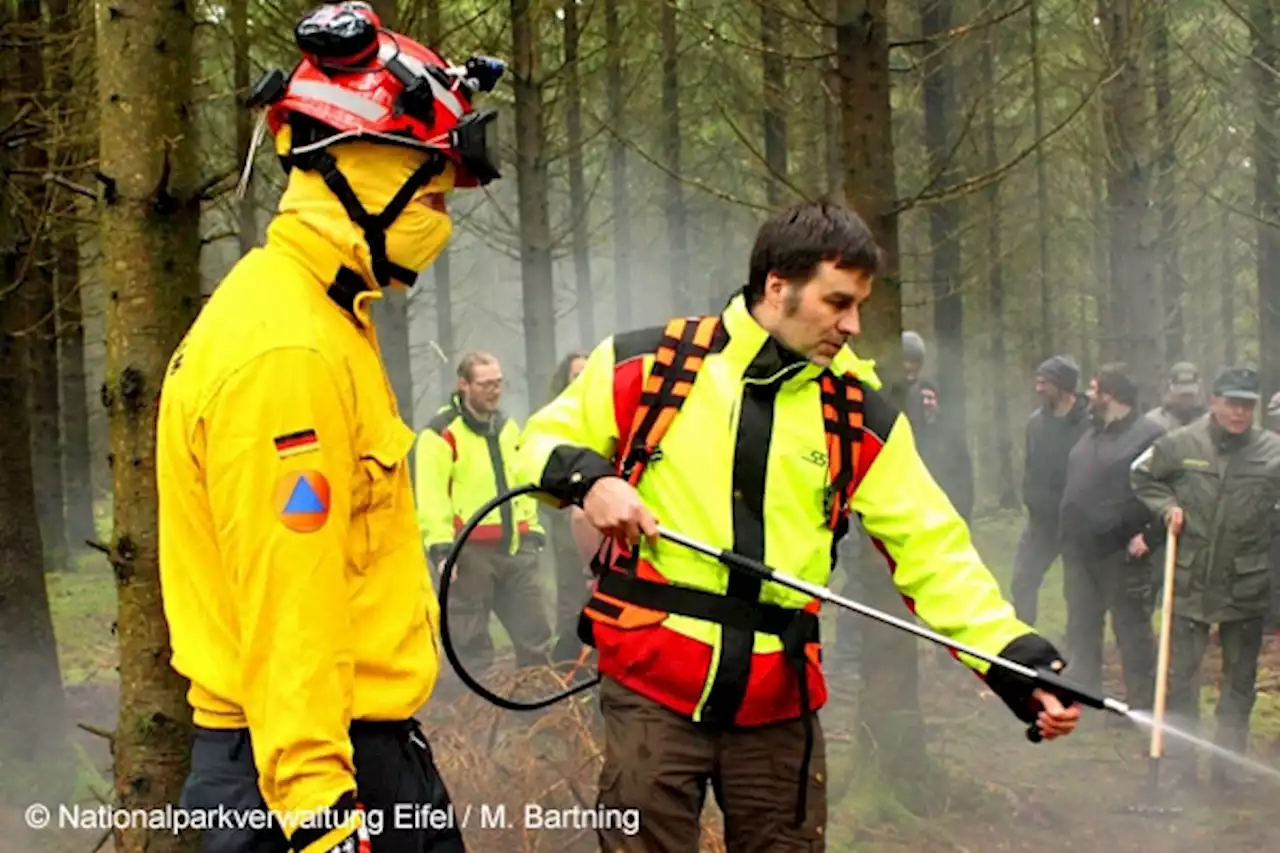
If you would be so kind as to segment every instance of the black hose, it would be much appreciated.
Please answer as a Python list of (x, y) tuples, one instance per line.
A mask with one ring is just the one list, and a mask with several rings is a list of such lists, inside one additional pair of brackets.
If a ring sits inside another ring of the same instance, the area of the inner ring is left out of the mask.
[[(731, 569), (748, 574), (762, 580), (776, 582), (956, 651), (964, 653), (1021, 675), (1069, 704), (1074, 702), (1124, 715), (1130, 710), (1126, 704), (1072, 682), (1050, 670), (1034, 668), (969, 647), (913, 623), (835, 594), (825, 587), (785, 575), (760, 562), (723, 549), (716, 548), (660, 526), (658, 533), (663, 538), (715, 559)], [(497, 706), (512, 710), (536, 710), (546, 707), (592, 687), (600, 681), (597, 677), (564, 692), (536, 702), (522, 703), (497, 696), (478, 683), (461, 665), (449, 636), (448, 625), (447, 595), (453, 566), (461, 549), (474, 529), (490, 512), (515, 497), (543, 490), (527, 483), (492, 499), (479, 509), (459, 532), (441, 568), (440, 606), (442, 643), (447, 657), (463, 682), (476, 693)], [(1032, 721), (1025, 733), (1033, 743), (1042, 740), (1036, 724)]]
[(459, 553), (476, 527), (495, 509), (517, 497), (543, 490), (531, 484), (524, 484), (490, 500), (477, 510), (457, 534), (444, 561), (440, 567), (440, 583), (439, 598), (442, 644), (447, 658), (461, 680), (475, 693), (498, 707), (516, 711), (533, 711), (549, 706), (593, 687), (599, 682), (598, 676), (561, 693), (533, 702), (520, 702), (498, 696), (479, 683), (462, 665), (450, 637), (447, 598), (454, 567)]

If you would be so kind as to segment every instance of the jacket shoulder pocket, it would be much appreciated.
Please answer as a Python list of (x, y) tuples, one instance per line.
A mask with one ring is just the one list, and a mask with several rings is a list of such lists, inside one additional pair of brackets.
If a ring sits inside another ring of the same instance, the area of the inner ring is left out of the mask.
[(374, 464), (386, 471), (394, 470), (405, 462), (415, 440), (415, 434), (408, 426), (398, 419), (391, 419), (361, 442), (359, 450), (362, 462)]
[[(358, 498), (353, 507), (354, 520), (363, 533), (364, 558), (359, 563), (376, 558), (387, 547), (393, 547), (403, 536), (416, 541), (415, 524), (408, 468), (408, 455), (415, 439), (413, 431), (398, 419), (388, 419), (387, 423), (362, 436), (357, 446), (360, 470)], [(362, 571), (368, 566), (358, 564), (358, 569)]]

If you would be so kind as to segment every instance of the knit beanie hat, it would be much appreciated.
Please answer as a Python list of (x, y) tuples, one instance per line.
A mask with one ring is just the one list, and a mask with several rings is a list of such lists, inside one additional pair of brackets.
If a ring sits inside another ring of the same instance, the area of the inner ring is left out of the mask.
[(902, 333), (902, 341), (903, 355), (906, 360), (924, 362), (927, 350), (923, 338), (916, 332), (911, 330), (907, 330)]
[(1080, 373), (1079, 366), (1070, 355), (1054, 355), (1042, 362), (1037, 369), (1036, 374), (1051, 382), (1062, 390), (1076, 392)]

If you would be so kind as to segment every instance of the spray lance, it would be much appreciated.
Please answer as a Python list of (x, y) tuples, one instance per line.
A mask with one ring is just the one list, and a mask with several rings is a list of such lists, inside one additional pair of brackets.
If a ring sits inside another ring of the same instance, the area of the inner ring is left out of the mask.
[[(970, 647), (914, 623), (836, 594), (826, 588), (782, 573), (761, 562), (701, 542), (678, 532), (658, 525), (659, 537), (715, 559), (733, 571), (738, 571), (767, 582), (778, 583), (833, 605), (844, 608), (934, 643), (1017, 674), (1067, 704), (1074, 703), (1128, 717), (1130, 710), (1127, 704), (1075, 683), (1052, 670), (1034, 668)], [(535, 485), (519, 486), (490, 500), (474, 514), (457, 534), (441, 567), (440, 607), (442, 644), (447, 657), (459, 677), (468, 687), (491, 703), (509, 710), (535, 710), (548, 706), (592, 687), (599, 681), (598, 677), (558, 694), (532, 702), (520, 702), (495, 695), (466, 672), (459, 659), (449, 636), (447, 599), (452, 573), (459, 553), (476, 526), (496, 508), (520, 496), (544, 491)], [(1027, 738), (1033, 742), (1041, 740), (1040, 732), (1032, 722), (1027, 731)]]

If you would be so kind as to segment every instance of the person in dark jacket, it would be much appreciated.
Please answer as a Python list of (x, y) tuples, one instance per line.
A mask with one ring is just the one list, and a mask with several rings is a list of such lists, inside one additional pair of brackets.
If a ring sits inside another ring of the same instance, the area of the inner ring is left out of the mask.
[(1059, 510), (1066, 478), (1067, 455), (1088, 427), (1086, 399), (1076, 393), (1079, 377), (1079, 366), (1069, 355), (1055, 355), (1042, 363), (1036, 371), (1035, 390), (1042, 404), (1030, 417), (1027, 423), (1023, 486), (1023, 501), (1028, 511), (1028, 521), (1018, 545), (1012, 582), (1012, 598), (1018, 617), (1028, 624), (1034, 624), (1037, 616), (1039, 590), (1045, 575), (1059, 555), (1060, 547), (1058, 524)]
[(971, 523), (974, 503), (974, 487), (972, 459), (961, 432), (953, 427), (954, 419), (942, 413), (938, 388), (932, 380), (920, 380), (918, 384), (921, 392), (923, 418), (916, 435), (920, 454), (932, 476), (950, 499), (956, 510), (967, 523)]
[[(1130, 474), (1136, 495), (1178, 535), (1174, 587), (1167, 709), (1170, 725), (1194, 733), (1199, 724), (1201, 668), (1213, 624), (1219, 627), (1222, 661), (1215, 744), (1240, 754), (1246, 753), (1250, 719), (1257, 695), (1257, 665), (1263, 637), (1263, 623), (1271, 607), (1271, 575), (1268, 551), (1280, 524), (1280, 437), (1255, 425), (1256, 409), (1261, 397), (1257, 371), (1235, 366), (1222, 371), (1214, 381), (1209, 415), (1158, 439), (1135, 463)], [(1177, 783), (1188, 784), (1195, 782), (1195, 753), (1186, 742), (1167, 742), (1164, 759)], [(1229, 761), (1213, 760), (1212, 777), (1217, 789), (1244, 779)]]
[(1150, 558), (1159, 525), (1150, 510), (1135, 495), (1130, 484), (1130, 465), (1166, 430), (1152, 419), (1143, 417), (1137, 407), (1137, 388), (1122, 364), (1103, 365), (1089, 383), (1091, 426), (1068, 455), (1067, 476), (1060, 511), (1060, 529), (1068, 614), (1067, 639), (1075, 680), (1098, 691), (1102, 686), (1102, 655), (1106, 616), (1109, 611), (1123, 666), (1126, 702), (1133, 708), (1151, 708), (1154, 679), (1155, 649), (1151, 620), (1155, 594), (1154, 571)]
[(1170, 368), (1165, 396), (1161, 405), (1147, 413), (1146, 417), (1153, 420), (1164, 428), (1166, 432), (1187, 425), (1203, 416), (1208, 410), (1204, 402), (1199, 372), (1193, 362), (1177, 362)]

